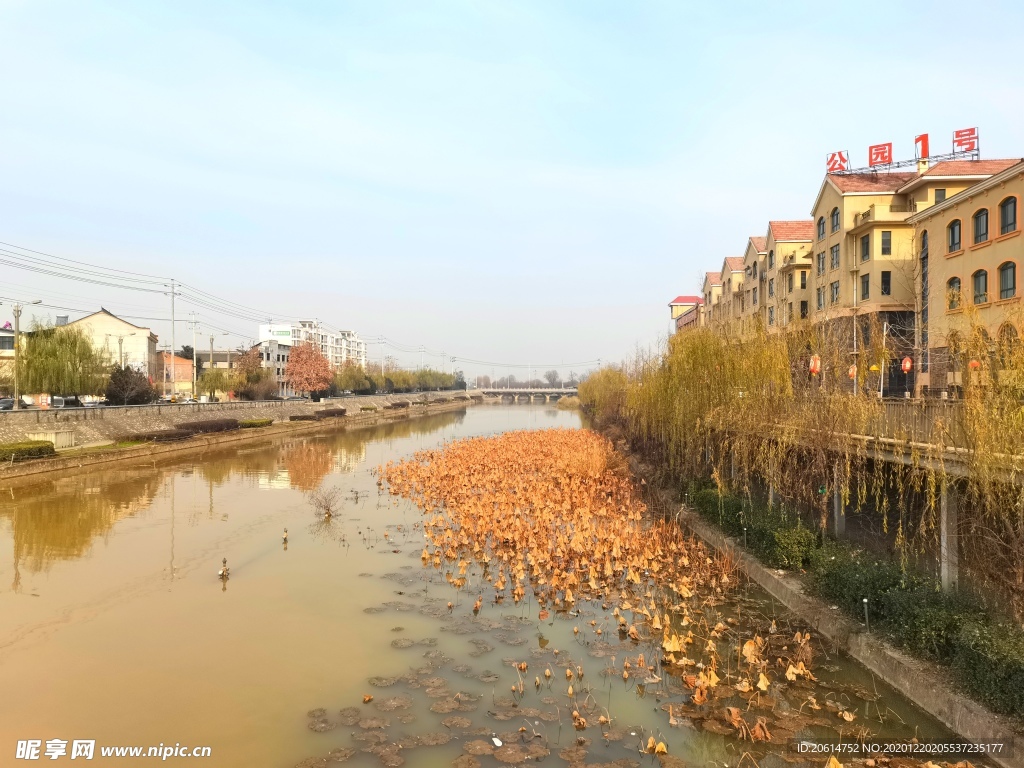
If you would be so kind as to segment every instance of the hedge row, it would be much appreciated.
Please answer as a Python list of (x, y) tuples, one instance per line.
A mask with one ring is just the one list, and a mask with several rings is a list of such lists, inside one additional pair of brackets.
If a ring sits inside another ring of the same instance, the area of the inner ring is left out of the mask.
[(379, 409), (375, 406), (371, 405), (360, 406), (360, 412), (375, 412)]
[(298, 421), (313, 421), (317, 418), (312, 414), (301, 414), (299, 415), (293, 415), (289, 417), (289, 421), (297, 422)]
[(169, 442), (187, 439), (193, 436), (192, 432), (176, 429), (167, 429), (163, 430), (156, 430), (129, 434), (119, 438), (119, 442)]
[(17, 461), (55, 455), (56, 451), (52, 442), (39, 440), (28, 440), (10, 443), (0, 443), (0, 461)]
[(313, 416), (318, 420), (329, 418), (338, 418), (346, 416), (347, 408), (330, 408), (328, 409), (314, 411)]
[(255, 419), (239, 420), (238, 427), (242, 429), (260, 428), (270, 426), (273, 422), (273, 418), (259, 418)]
[(237, 419), (225, 418), (186, 422), (176, 425), (176, 430), (187, 432), (194, 434), (210, 433), (235, 430), (239, 428), (239, 423)]
[(854, 620), (863, 620), (865, 597), (872, 629), (882, 632), (896, 645), (919, 656), (949, 666), (957, 683), (980, 701), (999, 713), (1024, 716), (1024, 635), (1018, 627), (998, 622), (975, 600), (965, 595), (944, 593), (933, 577), (906, 572), (899, 563), (827, 538), (804, 526), (797, 515), (730, 496), (720, 496), (715, 489), (691, 490), (690, 503), (706, 520), (720, 526), (726, 533), (743, 542), (745, 526), (747, 548), (770, 567), (806, 570), (811, 591), (838, 607)]

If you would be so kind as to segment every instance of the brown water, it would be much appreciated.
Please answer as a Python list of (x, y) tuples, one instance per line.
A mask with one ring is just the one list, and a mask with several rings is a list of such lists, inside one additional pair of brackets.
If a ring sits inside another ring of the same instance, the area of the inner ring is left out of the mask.
[[(717, 733), (670, 726), (660, 704), (680, 693), (667, 682), (650, 691), (601, 672), (611, 658), (636, 652), (576, 637), (572, 627), (602, 616), (600, 605), (540, 622), (535, 604), (487, 604), (475, 619), (467, 595), (458, 596), (436, 570), (420, 565), (422, 538), (415, 507), (379, 494), (371, 468), (449, 440), (510, 430), (579, 425), (579, 415), (545, 406), (478, 407), (331, 436), (279, 440), (140, 467), (107, 470), (2, 492), (0, 518), (0, 765), (11, 764), (19, 739), (95, 739), (98, 745), (209, 745), (213, 756), (204, 760), (171, 757), (166, 764), (288, 767), (336, 748), (371, 747), (379, 729), (362, 727), (338, 711), (355, 706), (361, 719), (386, 717), (385, 740), (406, 740), (401, 755), (410, 766), (450, 765), (470, 739), (516, 740), (518, 727), (528, 727), (527, 742), (549, 752), (545, 765), (568, 765), (577, 736), (587, 737), (590, 763), (635, 757), (638, 739), (654, 733), (691, 764), (736, 762), (742, 751)], [(946, 732), (860, 668), (830, 654), (815, 673), (834, 682), (834, 688), (875, 732), (896, 736), (944, 736)], [(535, 691), (531, 681), (549, 665), (560, 673), (566, 659), (585, 666), (591, 695), (614, 716), (615, 738), (606, 741), (597, 729), (573, 733), (559, 685)], [(322, 486), (341, 490), (340, 510), (329, 523), (317, 522), (306, 493)], [(747, 587), (736, 605), (782, 623), (785, 619), (762, 593)], [(529, 661), (528, 692), (512, 721), (509, 688), (519, 680), (511, 661)], [(313, 732), (307, 711), (324, 707), (329, 733)], [(358, 751), (345, 765), (382, 765), (380, 757)], [(412, 706), (381, 712), (385, 699), (405, 696)], [(414, 746), (413, 736), (436, 733), (442, 746)], [(440, 721), (453, 715), (470, 719), (472, 726), (445, 728)], [(852, 690), (881, 693), (879, 701), (850, 701)], [(131, 758), (100, 758), (93, 765), (133, 764)], [(231, 570), (226, 583), (216, 576), (224, 556)], [(491, 756), (482, 756), (483, 766), (500, 764)]]

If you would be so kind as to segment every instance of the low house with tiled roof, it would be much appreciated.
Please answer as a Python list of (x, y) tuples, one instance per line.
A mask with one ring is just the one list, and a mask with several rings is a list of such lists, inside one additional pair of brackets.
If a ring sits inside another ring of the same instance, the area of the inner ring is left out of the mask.
[(699, 327), (703, 324), (703, 301), (700, 296), (686, 295), (679, 295), (669, 303), (672, 319), (674, 323), (674, 330), (677, 331)]
[(810, 310), (812, 255), (812, 245), (815, 228), (814, 220), (774, 220), (769, 222), (765, 239), (766, 257), (764, 276), (765, 327), (771, 332), (779, 330), (799, 320), (808, 318)]

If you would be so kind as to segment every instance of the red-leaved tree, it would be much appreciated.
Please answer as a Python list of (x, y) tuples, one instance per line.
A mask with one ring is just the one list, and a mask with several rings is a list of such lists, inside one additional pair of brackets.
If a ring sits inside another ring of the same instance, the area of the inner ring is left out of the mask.
[(328, 360), (317, 347), (308, 342), (291, 350), (285, 372), (286, 378), (296, 392), (310, 393), (325, 390), (329, 388), (333, 380), (333, 373)]

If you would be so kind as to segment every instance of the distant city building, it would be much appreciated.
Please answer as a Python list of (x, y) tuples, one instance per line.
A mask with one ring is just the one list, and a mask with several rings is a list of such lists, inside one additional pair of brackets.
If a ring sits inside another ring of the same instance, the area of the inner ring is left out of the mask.
[(703, 315), (703, 300), (698, 296), (688, 296), (682, 295), (676, 297), (669, 305), (671, 316), (675, 326), (674, 330), (678, 331), (702, 325)]
[(364, 368), (367, 362), (366, 345), (353, 331), (329, 331), (317, 320), (304, 320), (296, 323), (282, 324), (263, 324), (259, 326), (259, 344), (271, 341), (293, 347), (309, 342), (315, 344), (328, 360), (333, 368), (338, 368), (351, 361)]

